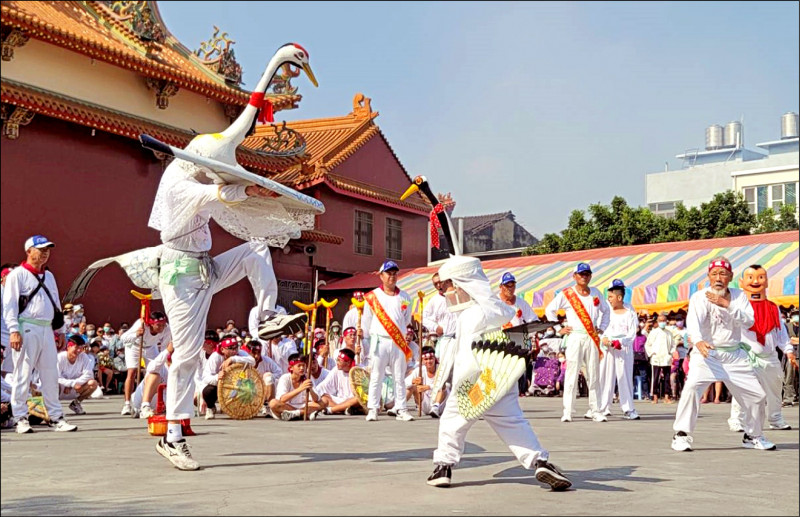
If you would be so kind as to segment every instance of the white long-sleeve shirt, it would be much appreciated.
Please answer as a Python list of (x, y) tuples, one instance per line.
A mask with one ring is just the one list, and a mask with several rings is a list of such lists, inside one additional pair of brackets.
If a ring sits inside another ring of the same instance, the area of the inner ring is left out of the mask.
[(441, 326), (443, 330), (443, 336), (454, 337), (456, 329), (457, 315), (447, 310), (446, 298), (441, 294), (436, 294), (425, 304), (423, 312), (423, 325), (432, 333), (436, 333), (437, 327)]
[[(204, 364), (202, 378), (201, 380), (204, 386), (212, 385), (216, 386), (218, 383), (218, 375), (221, 369), (222, 364), (226, 360), (223, 355), (215, 351), (211, 355)], [(231, 362), (236, 363), (244, 363), (255, 366), (255, 359), (246, 352), (239, 350), (236, 354), (231, 357)]]
[(669, 330), (656, 327), (649, 332), (645, 345), (645, 350), (650, 362), (651, 366), (667, 366), (671, 365), (672, 359), (672, 354), (677, 347), (672, 334)]
[(607, 337), (611, 340), (619, 340), (624, 350), (631, 348), (638, 329), (638, 317), (634, 310), (627, 304), (624, 304), (625, 312), (617, 314), (609, 305), (609, 324), (602, 336)]
[(320, 396), (327, 394), (339, 400), (352, 398), (354, 395), (351, 388), (348, 374), (336, 368), (330, 371), (324, 380), (314, 387), (314, 391)]
[[(603, 298), (599, 290), (591, 286), (589, 296), (582, 296), (576, 292), (577, 296), (584, 306), (595, 328), (599, 333), (603, 333), (609, 324), (610, 318), (610, 308)], [(548, 321), (556, 321), (558, 311), (562, 309), (565, 310), (567, 325), (575, 329), (585, 329), (570, 303), (565, 296), (563, 291), (560, 291), (546, 307), (545, 314)]]
[(84, 353), (79, 353), (74, 363), (70, 362), (67, 356), (67, 351), (63, 351), (57, 354), (58, 380), (58, 384), (63, 388), (65, 387), (72, 388), (77, 384), (85, 385), (90, 380), (94, 378), (93, 371), (93, 364), (90, 358)]
[(746, 328), (742, 328), (742, 342), (751, 346), (753, 352), (757, 354), (768, 354), (773, 355), (776, 361), (777, 357), (776, 349), (780, 349), (785, 353), (794, 353), (794, 348), (791, 344), (787, 329), (780, 317), (780, 311), (776, 305), (775, 309), (778, 313), (778, 319), (779, 323), (778, 327), (773, 329), (765, 335), (765, 342), (763, 346), (757, 339), (756, 333)]
[[(54, 314), (54, 307), (42, 287), (29, 302), (23, 313), (19, 314), (19, 295), (30, 295), (37, 287), (39, 283), (35, 275), (23, 267), (16, 267), (7, 275), (5, 286), (2, 293), (3, 299), (2, 308), (4, 321), (9, 333), (19, 332), (19, 317), (45, 321), (52, 321)], [(61, 309), (57, 285), (53, 274), (49, 271), (45, 271), (44, 278), (44, 285), (48, 290), (58, 310)], [(57, 331), (63, 332), (63, 327)]]
[(745, 293), (741, 289), (729, 288), (731, 298), (729, 308), (723, 308), (712, 303), (705, 297), (710, 288), (705, 288), (694, 293), (690, 298), (686, 320), (687, 334), (692, 344), (703, 341), (714, 346), (733, 346), (739, 344), (742, 340), (742, 329), (747, 329), (754, 325), (754, 312)]
[(266, 373), (272, 373), (275, 381), (281, 377), (285, 372), (275, 361), (264, 355), (262, 355), (261, 360), (256, 366), (258, 373), (262, 376)]
[[(380, 287), (373, 290), (377, 297), (378, 301), (388, 316), (395, 324), (402, 334), (405, 335), (406, 329), (411, 321), (411, 298), (406, 292), (401, 290), (396, 294), (391, 296), (387, 294)], [(365, 303), (364, 310), (362, 317), (362, 328), (367, 329), (369, 336), (376, 335), (389, 338), (390, 336), (377, 317), (375, 317), (368, 303)]]
[[(171, 333), (168, 323), (162, 332), (156, 334), (152, 334), (149, 328), (145, 328), (143, 335), (143, 348), (148, 348), (156, 346), (160, 353), (169, 343), (172, 340)], [(142, 327), (143, 323), (140, 317), (120, 338), (125, 347), (134, 347), (138, 349), (140, 337), (136, 335), (138, 331)]]
[(531, 307), (524, 299), (519, 296), (515, 296), (515, 300), (514, 304), (509, 306), (514, 307), (515, 315), (509, 322), (512, 327), (525, 323), (539, 321), (538, 316), (533, 311)]

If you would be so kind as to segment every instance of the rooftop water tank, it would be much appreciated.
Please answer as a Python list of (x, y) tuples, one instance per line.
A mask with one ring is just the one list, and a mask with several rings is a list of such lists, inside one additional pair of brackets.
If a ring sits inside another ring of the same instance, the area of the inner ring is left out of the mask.
[(781, 123), (781, 139), (798, 138), (798, 114), (794, 112), (787, 112), (782, 116)]
[(705, 150), (713, 150), (720, 149), (723, 145), (723, 127), (719, 125), (710, 125), (706, 130), (706, 141)]
[(723, 148), (739, 148), (743, 147), (743, 130), (741, 122), (733, 121), (726, 124), (724, 131)]

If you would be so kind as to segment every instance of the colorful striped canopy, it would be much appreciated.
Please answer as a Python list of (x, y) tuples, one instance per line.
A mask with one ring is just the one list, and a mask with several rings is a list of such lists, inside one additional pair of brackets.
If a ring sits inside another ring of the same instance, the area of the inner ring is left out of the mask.
[[(605, 292), (612, 279), (619, 278), (628, 286), (625, 299), (638, 310), (645, 309), (650, 311), (675, 310), (686, 307), (690, 296), (707, 284), (707, 267), (710, 260), (721, 255), (729, 258), (734, 269), (735, 279), (732, 285), (737, 286), (740, 273), (750, 264), (759, 264), (765, 267), (769, 276), (768, 298), (782, 306), (798, 305), (798, 232), (782, 232), (772, 234), (612, 248), (567, 253), (484, 261), (483, 266), (493, 287), (498, 288), (501, 275), (508, 270), (516, 276), (518, 293), (542, 316), (545, 307), (559, 291), (573, 284), (572, 272), (577, 262), (587, 262), (593, 270), (592, 285)], [(397, 285), (416, 299), (418, 290), (424, 291), (426, 300), (435, 294), (430, 277), (437, 270), (435, 266), (402, 272)], [(375, 284), (378, 279), (372, 275)]]

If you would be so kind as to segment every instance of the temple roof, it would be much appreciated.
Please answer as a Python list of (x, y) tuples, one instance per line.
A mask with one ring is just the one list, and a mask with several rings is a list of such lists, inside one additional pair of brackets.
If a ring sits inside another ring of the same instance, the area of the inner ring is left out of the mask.
[[(32, 37), (135, 72), (143, 76), (173, 82), (178, 86), (226, 104), (245, 106), (251, 93), (237, 87), (241, 81), (241, 68), (236, 62), (226, 33), (217, 38), (218, 28), (211, 41), (205, 43), (197, 53), (206, 52), (202, 58), (184, 46), (168, 31), (160, 15), (155, 1), (29, 1), (3, 0), (0, 4), (0, 21), (3, 27), (4, 48), (6, 36), (14, 30), (21, 32), (23, 38)], [(295, 108), (302, 97), (289, 87), (284, 94), (268, 94), (275, 111)]]
[(455, 217), (454, 222), (456, 225), (455, 220), (464, 220), (464, 231), (471, 232), (476, 232), (484, 229), (487, 227), (492, 225), (497, 222), (511, 217), (513, 219), (513, 214), (510, 210), (505, 212), (473, 216)]
[[(270, 178), (296, 189), (304, 189), (323, 182), (335, 191), (372, 200), (413, 211), (428, 213), (431, 208), (427, 200), (418, 194), (411, 197), (404, 201), (400, 201), (401, 192), (397, 192), (335, 174), (332, 171), (374, 137), (382, 138), (411, 184), (412, 180), (392, 149), (388, 141), (374, 121), (378, 114), (370, 108), (370, 99), (358, 92), (353, 99), (353, 111), (345, 116), (286, 122), (286, 126), (302, 136), (306, 144), (304, 161)], [(257, 126), (255, 133), (245, 140), (244, 145), (253, 148), (258, 148), (261, 142), (275, 136), (276, 126)]]

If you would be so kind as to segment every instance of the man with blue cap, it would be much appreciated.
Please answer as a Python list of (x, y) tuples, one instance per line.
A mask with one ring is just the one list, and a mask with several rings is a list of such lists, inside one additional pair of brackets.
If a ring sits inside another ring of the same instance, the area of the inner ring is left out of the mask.
[(502, 275), (499, 296), (501, 300), (514, 309), (515, 313), (514, 317), (503, 328), (513, 327), (524, 323), (528, 323), (539, 320), (538, 316), (534, 313), (530, 305), (523, 299), (515, 295), (516, 285), (516, 277), (510, 272), (506, 272)]
[(45, 267), (55, 244), (42, 235), (34, 235), (25, 242), (26, 261), (8, 274), (3, 292), (2, 315), (10, 334), (9, 341), (12, 350), (13, 364), (11, 403), (17, 433), (24, 434), (33, 432), (28, 420), (28, 401), (31, 377), (34, 370), (38, 373), (41, 383), (41, 391), (49, 417), (55, 424), (55, 432), (76, 431), (78, 427), (66, 422), (59, 399), (57, 352), (54, 331), (59, 334), (59, 341), (63, 344), (64, 325), (55, 278)]
[(633, 397), (633, 344), (638, 328), (638, 317), (632, 308), (624, 302), (626, 287), (622, 279), (614, 279), (608, 287), (607, 292), (607, 299), (610, 306), (610, 313), (609, 324), (602, 336), (602, 347), (604, 354), (599, 366), (598, 410), (605, 416), (609, 416), (616, 384), (619, 394), (619, 403), (623, 413), (623, 418), (629, 420), (639, 420), (640, 418), (634, 408)]
[(414, 419), (406, 409), (406, 387), (405, 382), (407, 363), (413, 359), (412, 349), (405, 338), (405, 330), (411, 322), (411, 297), (396, 286), (399, 267), (394, 261), (386, 260), (379, 269), (381, 285), (365, 295), (365, 304), (362, 319), (362, 328), (367, 330), (370, 339), (371, 363), (367, 421), (377, 421), (380, 404), (381, 390), (388, 365), (394, 381), (395, 398), (393, 409), (397, 412), (396, 420), (409, 421)]
[(592, 276), (591, 266), (581, 261), (573, 270), (573, 278), (575, 285), (560, 291), (547, 306), (545, 312), (547, 320), (556, 322), (558, 310), (565, 310), (567, 324), (562, 328), (567, 366), (565, 376), (563, 401), (564, 407), (562, 422), (571, 422), (579, 372), (582, 365), (586, 366), (586, 380), (589, 392), (589, 408), (584, 417), (599, 422), (607, 421), (607, 417), (598, 411), (598, 389), (599, 363), (603, 355), (600, 345), (601, 341), (599, 334), (604, 333), (609, 324), (610, 312), (609, 306), (605, 303), (599, 290), (589, 286)]

